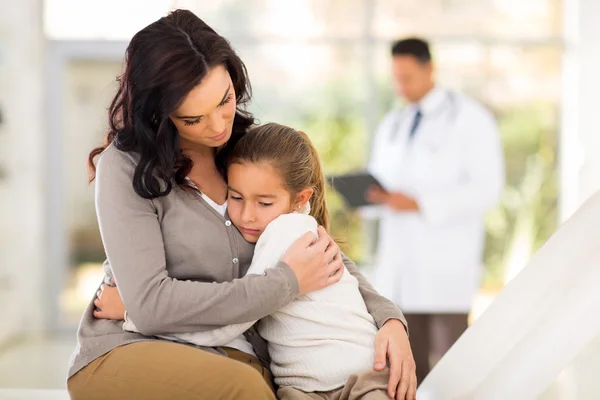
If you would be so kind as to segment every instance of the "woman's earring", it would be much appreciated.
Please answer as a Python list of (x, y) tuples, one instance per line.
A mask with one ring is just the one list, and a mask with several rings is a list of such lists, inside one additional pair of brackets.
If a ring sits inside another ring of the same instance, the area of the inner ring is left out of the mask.
[(301, 205), (298, 205), (297, 208), (300, 209), (301, 209)]

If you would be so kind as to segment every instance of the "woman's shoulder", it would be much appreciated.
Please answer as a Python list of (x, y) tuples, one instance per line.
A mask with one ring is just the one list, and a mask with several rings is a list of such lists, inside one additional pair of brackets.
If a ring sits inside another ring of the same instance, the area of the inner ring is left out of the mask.
[(101, 165), (108, 166), (131, 166), (135, 167), (139, 161), (139, 157), (136, 153), (123, 151), (117, 148), (117, 147), (114, 143), (109, 144), (105, 149), (100, 155), (98, 159), (98, 169)]
[(110, 143), (105, 149), (98, 158), (96, 168), (97, 178), (101, 178), (102, 176), (109, 177), (113, 180), (118, 176), (126, 176), (132, 179), (134, 175), (136, 167), (139, 162), (139, 156), (137, 153), (120, 150), (114, 143)]
[(99, 155), (96, 166), (96, 186), (101, 185), (104, 187), (108, 186), (113, 188), (126, 186), (131, 187), (136, 167), (138, 163), (138, 158), (136, 154), (120, 150), (112, 143)]

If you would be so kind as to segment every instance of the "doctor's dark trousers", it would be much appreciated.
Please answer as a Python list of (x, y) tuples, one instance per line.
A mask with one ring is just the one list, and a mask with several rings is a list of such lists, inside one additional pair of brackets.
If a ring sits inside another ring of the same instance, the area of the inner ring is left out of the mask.
[(411, 347), (416, 365), (417, 382), (420, 384), (433, 367), (439, 360), (450, 348), (468, 327), (468, 313), (456, 313), (438, 314), (404, 313), (409, 327)]

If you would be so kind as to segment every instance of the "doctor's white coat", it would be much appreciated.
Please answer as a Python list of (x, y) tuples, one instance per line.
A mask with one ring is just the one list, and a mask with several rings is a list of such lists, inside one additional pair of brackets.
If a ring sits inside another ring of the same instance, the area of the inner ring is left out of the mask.
[[(390, 112), (381, 123), (375, 136), (369, 170), (387, 190), (404, 193), (416, 199), (420, 212), (398, 212), (386, 207), (377, 207), (380, 225), (376, 277), (375, 285), (381, 293), (396, 303), (404, 312), (417, 313), (469, 312), (480, 283), (485, 232), (484, 227), (484, 214), (497, 203), (504, 187), (504, 160), (499, 136), (494, 118), (483, 106), (465, 96), (436, 87), (418, 104)], [(409, 139), (409, 132), (418, 106), (423, 116), (414, 137)]]

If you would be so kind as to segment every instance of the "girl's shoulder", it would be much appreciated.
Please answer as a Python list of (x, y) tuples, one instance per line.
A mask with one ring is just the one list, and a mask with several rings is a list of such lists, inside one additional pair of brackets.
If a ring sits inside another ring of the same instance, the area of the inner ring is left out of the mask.
[(288, 234), (291, 232), (296, 232), (301, 231), (304, 233), (310, 231), (316, 234), (317, 230), (318, 224), (314, 217), (306, 214), (296, 213), (290, 213), (286, 214), (282, 214), (269, 223), (263, 234), (268, 233), (273, 235)]

